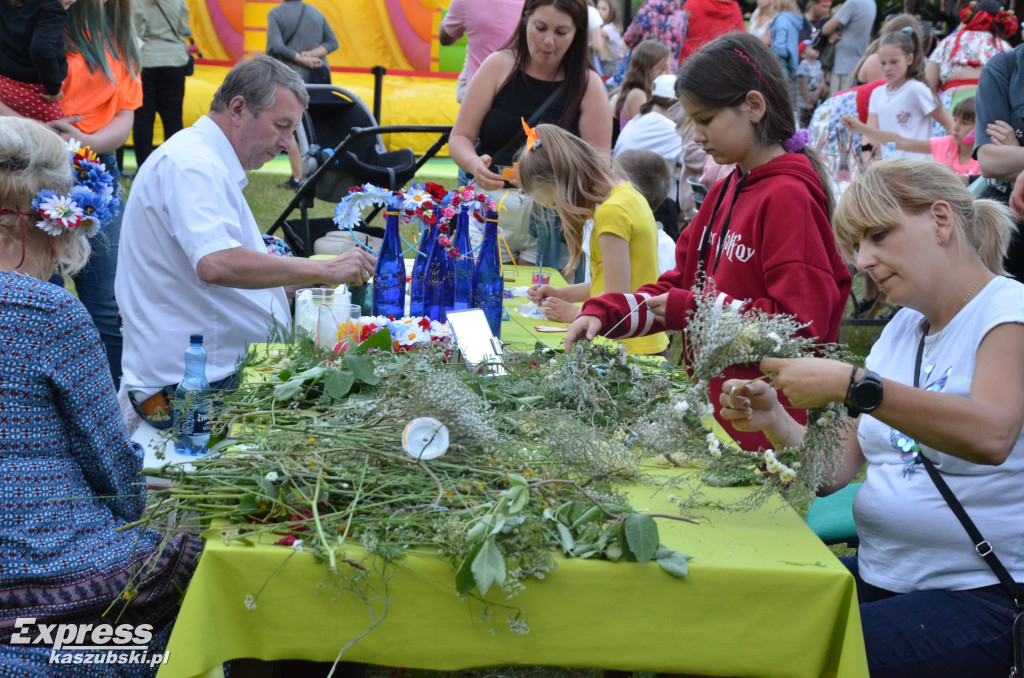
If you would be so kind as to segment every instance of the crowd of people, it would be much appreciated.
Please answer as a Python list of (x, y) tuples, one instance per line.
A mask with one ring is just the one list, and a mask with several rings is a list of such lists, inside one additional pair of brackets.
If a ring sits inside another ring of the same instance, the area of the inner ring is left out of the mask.
[[(842, 469), (820, 494), (835, 492), (868, 469), (853, 509), (861, 540), (857, 555), (844, 561), (856, 580), (871, 676), (1003, 676), (1013, 660), (1011, 629), (1018, 603), (968, 539), (931, 477), (941, 475), (1014, 580), (1024, 582), (1024, 408), (1024, 285), (1024, 248), (1016, 231), (1024, 217), (1024, 53), (1016, 17), (994, 0), (962, 1), (948, 35), (913, 12), (883, 19), (877, 37), (875, 1), (758, 0), (747, 23), (736, 0), (647, 0), (627, 24), (612, 0), (486, 0), (453, 0), (437, 36), (443, 45), (468, 37), (467, 59), (456, 90), (461, 104), (448, 146), (463, 178), (512, 207), (502, 225), (518, 259), (563, 269), (570, 286), (535, 285), (528, 295), (552, 319), (569, 324), (565, 345), (605, 334), (634, 354), (667, 356), (670, 332), (684, 330), (700, 296), (713, 284), (719, 308), (794, 315), (807, 338), (835, 343), (856, 270), (900, 307), (861, 366), (813, 357), (730, 367), (707, 387), (720, 424), (745, 449), (779, 449), (801, 443), (808, 408), (839, 401), (856, 419), (837, 454)], [(231, 388), (238, 356), (273, 327), (290, 327), (289, 293), (298, 287), (366, 283), (376, 261), (360, 247), (325, 261), (271, 256), (242, 193), (247, 174), (292, 148), (312, 83), (331, 81), (325, 58), (339, 43), (321, 13), (301, 0), (287, 0), (270, 13), (267, 52), (236, 63), (217, 90), (207, 115), (182, 130), (181, 105), (189, 63), (185, 0), (0, 0), (0, 327), (9, 328), (0, 357), (0, 469), (37, 498), (0, 511), (0, 665), (32, 673), (46, 653), (8, 643), (18, 617), (97, 622), (109, 613), (153, 626), (157, 645), (167, 641), (178, 589), (186, 587), (201, 546), (189, 535), (164, 544), (156, 533), (130, 525), (143, 514), (142, 452), (129, 438), (133, 421), (165, 429), (188, 335), (202, 332), (213, 386)], [(94, 204), (73, 192), (82, 181), (120, 187), (116, 154), (133, 130), (139, 169), (124, 204), (109, 190)], [(852, 157), (859, 171), (841, 186), (824, 154)], [(154, 115), (163, 121), (165, 142), (152, 148)], [(659, 244), (668, 233), (675, 255), (659, 262)], [(77, 298), (60, 287), (65, 276), (75, 280)]]

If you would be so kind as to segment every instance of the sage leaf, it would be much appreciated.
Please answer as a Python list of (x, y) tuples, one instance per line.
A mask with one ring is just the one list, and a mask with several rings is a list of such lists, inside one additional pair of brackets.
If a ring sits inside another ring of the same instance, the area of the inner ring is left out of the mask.
[(292, 379), (282, 384), (279, 385), (274, 388), (274, 400), (292, 400), (302, 387), (303, 382), (299, 379)]
[(571, 533), (568, 528), (560, 522), (556, 523), (563, 548), (566, 553), (570, 553), (575, 545), (575, 541)]
[(665, 549), (670, 552), (666, 555), (657, 557), (655, 561), (661, 568), (671, 575), (682, 578), (688, 578), (688, 561), (692, 557), (673, 550)]
[(465, 595), (469, 593), (476, 584), (472, 570), (473, 563), (478, 555), (483, 545), (482, 541), (469, 552), (456, 572), (456, 589), (458, 594)]
[(652, 559), (660, 543), (657, 525), (653, 519), (645, 515), (634, 513), (628, 516), (625, 522), (624, 530), (627, 546), (640, 564), (645, 563)]
[(481, 595), (485, 595), (492, 585), (500, 585), (504, 583), (506, 573), (504, 557), (492, 537), (483, 542), (479, 551), (473, 561), (471, 567), (472, 574)]

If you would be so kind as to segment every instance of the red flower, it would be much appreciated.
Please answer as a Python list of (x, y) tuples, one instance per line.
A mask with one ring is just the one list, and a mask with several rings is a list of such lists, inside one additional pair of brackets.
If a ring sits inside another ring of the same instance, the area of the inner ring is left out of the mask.
[(293, 535), (287, 535), (279, 540), (275, 542), (275, 545), (288, 546), (292, 546), (298, 539)]
[(457, 258), (459, 256), (460, 252), (458, 247), (453, 247), (448, 253), (449, 257), (453, 258)]
[(438, 239), (438, 243), (445, 247), (451, 246), (451, 242), (449, 238), (445, 236), (440, 236)]
[(446, 234), (450, 232), (450, 228), (448, 224), (443, 223), (438, 226), (438, 230), (442, 233)]
[(431, 195), (434, 200), (439, 202), (443, 200), (448, 191), (445, 187), (433, 182), (427, 182), (424, 186), (424, 190)]
[(417, 323), (421, 330), (426, 331), (430, 330), (431, 326), (431, 321), (429, 318), (423, 317)]
[(462, 200), (458, 194), (457, 194), (452, 197), (450, 204), (453, 208), (457, 207), (461, 204)]
[(438, 215), (436, 211), (431, 211), (429, 212), (425, 212), (421, 215), (425, 223), (431, 225), (435, 224), (438, 220)]

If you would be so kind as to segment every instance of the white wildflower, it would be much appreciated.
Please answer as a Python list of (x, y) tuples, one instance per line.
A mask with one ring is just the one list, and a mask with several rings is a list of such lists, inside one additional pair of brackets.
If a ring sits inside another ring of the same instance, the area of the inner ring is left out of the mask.
[(791, 469), (787, 467), (783, 467), (779, 473), (779, 477), (780, 481), (787, 484), (793, 481), (796, 477), (796, 473)]
[(773, 350), (777, 352), (781, 350), (783, 346), (783, 341), (781, 337), (775, 331), (771, 331), (766, 334), (766, 338), (772, 340), (774, 344)]
[(244, 603), (246, 608), (251, 611), (257, 609), (257, 604), (256, 599), (253, 595), (249, 594), (245, 596)]
[(684, 400), (678, 400), (674, 405), (674, 409), (680, 413), (684, 413), (688, 411), (689, 407), (689, 403)]
[(290, 546), (294, 551), (299, 552), (306, 550), (305, 546), (303, 544), (303, 539), (298, 539)]
[(279, 479), (279, 474), (275, 471), (269, 471), (264, 477), (266, 481), (272, 483), (276, 483)]

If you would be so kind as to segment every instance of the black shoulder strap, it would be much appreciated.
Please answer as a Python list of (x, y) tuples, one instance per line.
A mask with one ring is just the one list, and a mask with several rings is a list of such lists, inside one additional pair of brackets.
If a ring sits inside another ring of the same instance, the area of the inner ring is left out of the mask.
[[(562, 93), (565, 87), (565, 82), (563, 81), (541, 104), (531, 115), (526, 122), (531, 127), (535, 126), (542, 116)], [(520, 135), (526, 135), (521, 129), (517, 129), (507, 141), (496, 151), (491, 154), (491, 158), (498, 158), (513, 147), (516, 143), (520, 141)]]
[(286, 47), (288, 44), (295, 35), (301, 25), (302, 20), (304, 16), (307, 6), (303, 1), (302, 3), (302, 7), (297, 21), (293, 29), (288, 37), (284, 41)]
[[(1020, 611), (1024, 611), (1024, 595), (1020, 588), (995, 554), (992, 546), (982, 535), (931, 461), (923, 452), (919, 452), (920, 458), (927, 472), (941, 494), (968, 534), (978, 555), (982, 557), (1008, 592)], [(925, 324), (915, 360), (914, 385), (916, 389), (919, 384), (919, 377), (922, 364), (925, 339), (929, 326)]]
[(155, 4), (158, 9), (170, 28), (177, 39), (181, 40), (182, 38), (178, 33), (174, 26), (170, 21), (160, 4), (159, 0)]

